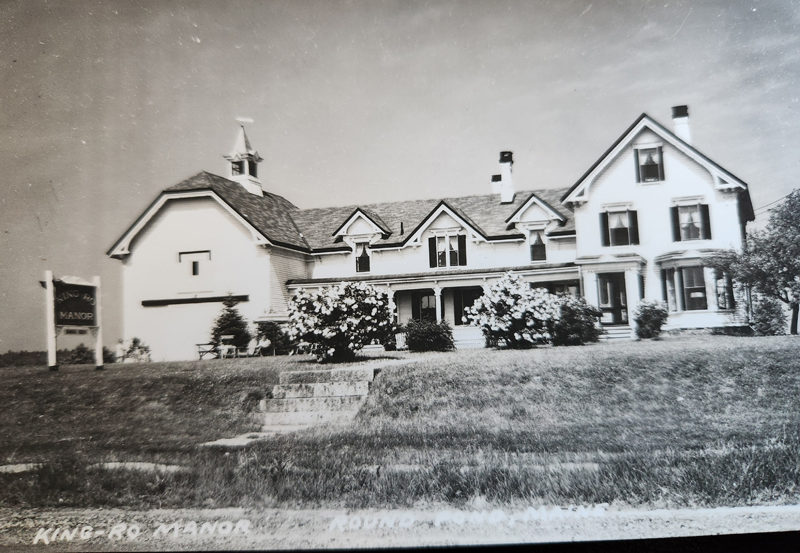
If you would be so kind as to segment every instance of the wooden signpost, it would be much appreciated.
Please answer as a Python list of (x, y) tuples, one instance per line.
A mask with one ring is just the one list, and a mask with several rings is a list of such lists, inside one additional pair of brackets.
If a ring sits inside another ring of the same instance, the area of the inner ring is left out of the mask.
[(46, 313), (48, 368), (53, 371), (58, 370), (56, 355), (56, 338), (59, 333), (70, 328), (90, 328), (95, 338), (95, 363), (97, 371), (103, 369), (103, 356), (100, 293), (100, 276), (95, 276), (91, 283), (78, 277), (64, 276), (60, 279), (54, 279), (52, 271), (47, 270), (45, 274), (44, 286), (46, 291)]

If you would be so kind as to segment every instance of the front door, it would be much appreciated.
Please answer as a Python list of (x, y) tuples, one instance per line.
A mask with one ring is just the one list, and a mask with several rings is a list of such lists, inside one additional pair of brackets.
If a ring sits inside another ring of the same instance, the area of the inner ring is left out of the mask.
[(628, 318), (625, 281), (625, 273), (607, 273), (598, 275), (599, 301), (599, 306), (603, 313), (601, 320), (602, 324), (628, 324)]

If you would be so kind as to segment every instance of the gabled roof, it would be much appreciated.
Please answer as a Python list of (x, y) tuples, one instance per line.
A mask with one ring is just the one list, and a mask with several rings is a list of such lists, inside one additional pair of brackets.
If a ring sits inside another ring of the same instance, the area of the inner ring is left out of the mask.
[(642, 113), (614, 142), (600, 157), (563, 195), (560, 199), (562, 203), (566, 201), (586, 185), (597, 170), (605, 166), (646, 127), (679, 150), (700, 163), (712, 168), (721, 175), (730, 187), (739, 187), (744, 193), (745, 207), (749, 220), (755, 219), (749, 193), (749, 186), (741, 179), (709, 158), (695, 147), (682, 139), (645, 113)]
[(164, 190), (114, 244), (106, 254), (111, 255), (121, 242), (133, 240), (131, 233), (137, 233), (157, 211), (153, 209), (164, 201), (185, 196), (189, 193), (198, 193), (207, 192), (223, 203), (272, 244), (300, 251), (308, 251), (310, 248), (292, 219), (292, 214), (297, 211), (297, 207), (283, 197), (266, 192), (260, 197), (248, 192), (238, 183), (204, 171)]
[(340, 235), (344, 227), (349, 225), (356, 216), (360, 215), (368, 221), (384, 234), (387, 235), (392, 234), (385, 222), (375, 213), (367, 208), (357, 207), (350, 215), (332, 234), (335, 237)]
[[(534, 191), (521, 191), (516, 194), (513, 203), (501, 204), (499, 194), (478, 195), (439, 199), (410, 200), (406, 201), (377, 203), (360, 206), (349, 206), (303, 209), (292, 212), (292, 216), (313, 251), (350, 251), (349, 247), (335, 241), (334, 231), (357, 210), (361, 211), (381, 220), (390, 233), (373, 243), (372, 248), (400, 247), (405, 244), (411, 237), (442, 205), (446, 206), (478, 234), (490, 240), (514, 239), (522, 236), (519, 231), (506, 229), (506, 220), (528, 200)], [(543, 189), (535, 191), (536, 196), (551, 205), (558, 202), (565, 189)], [(557, 234), (570, 234), (576, 232), (571, 210), (565, 208), (561, 210), (566, 221)]]
[(548, 212), (556, 219), (563, 223), (566, 222), (566, 217), (558, 210), (542, 199), (536, 194), (536, 193), (531, 192), (527, 199), (506, 219), (505, 223), (510, 223), (523, 213), (532, 205), (538, 205), (547, 212)]

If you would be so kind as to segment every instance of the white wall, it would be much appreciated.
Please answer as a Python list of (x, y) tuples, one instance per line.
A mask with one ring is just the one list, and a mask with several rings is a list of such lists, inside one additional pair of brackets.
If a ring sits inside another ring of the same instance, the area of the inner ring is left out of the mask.
[[(285, 282), (275, 278), (269, 254), (265, 248), (255, 244), (250, 233), (212, 198), (169, 200), (131, 245), (131, 254), (123, 261), (123, 320), (124, 338), (138, 337), (151, 347), (153, 360), (191, 359), (197, 356), (195, 344), (208, 342), (213, 321), (222, 309), (222, 303), (196, 303), (143, 308), (141, 300), (152, 300), (249, 294), (249, 301), (236, 306), (245, 318), (250, 321), (268, 313), (272, 294), (285, 295)], [(212, 258), (200, 261), (200, 275), (192, 276), (190, 262), (178, 262), (178, 252), (209, 250)]]

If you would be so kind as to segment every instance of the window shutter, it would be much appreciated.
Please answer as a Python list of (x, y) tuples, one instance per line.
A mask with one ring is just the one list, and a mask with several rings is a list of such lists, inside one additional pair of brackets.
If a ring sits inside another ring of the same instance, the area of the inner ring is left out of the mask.
[(677, 309), (680, 311), (686, 310), (686, 302), (687, 298), (686, 298), (684, 286), (683, 269), (677, 267), (675, 270), (677, 277), (678, 284), (677, 285), (678, 290), (676, 290), (676, 299), (678, 304)]
[(673, 237), (673, 241), (677, 242), (681, 241), (680, 224), (679, 217), (678, 208), (679, 207), (675, 206), (671, 208), (672, 231)]
[(659, 173), (659, 180), (664, 182), (665, 178), (664, 171), (664, 166), (663, 149), (660, 145), (658, 148), (658, 153), (659, 163), (658, 167)]
[(662, 294), (663, 300), (666, 304), (668, 301), (667, 277), (667, 272), (662, 268), (660, 272), (661, 274)]
[(428, 241), (429, 247), (429, 264), (431, 268), (437, 267), (437, 260), (436, 241), (436, 237), (430, 237)]
[(458, 235), (458, 242), (459, 264), (460, 266), (464, 266), (467, 264), (466, 245), (466, 235)]
[(636, 183), (642, 182), (641, 181), (640, 162), (638, 149), (634, 148), (635, 172)]
[(628, 217), (630, 233), (630, 243), (638, 246), (639, 242), (638, 221), (637, 211), (628, 211)]
[(701, 226), (702, 232), (701, 239), (711, 239), (710, 219), (709, 212), (709, 206), (706, 204), (701, 204), (700, 207), (701, 222)]
[(608, 213), (603, 211), (600, 215), (601, 237), (602, 246), (609, 246), (610, 244), (609, 236), (608, 219)]

